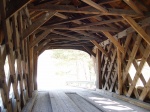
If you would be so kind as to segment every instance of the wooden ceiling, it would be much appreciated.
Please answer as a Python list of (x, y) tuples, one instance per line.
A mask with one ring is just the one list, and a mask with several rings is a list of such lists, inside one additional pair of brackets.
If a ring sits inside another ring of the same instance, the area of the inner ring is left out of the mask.
[[(142, 20), (148, 19), (149, 22), (149, 10), (150, 0), (31, 0), (28, 6), (30, 14), (30, 18), (32, 22), (32, 27), (30, 27), (24, 32), (23, 37), (25, 38), (34, 32), (35, 34), (35, 38), (33, 42), (31, 42), (30, 47), (36, 46), (40, 46), (44, 49), (58, 49), (62, 48), (66, 49), (70, 48), (71, 49), (78, 49), (86, 51), (89, 53), (94, 55), (92, 51), (93, 47), (97, 46), (101, 52), (107, 55), (103, 48), (99, 43), (105, 42), (109, 39), (123, 54), (124, 50), (117, 40), (119, 38), (123, 38), (129, 33), (135, 31), (139, 33), (144, 33), (139, 31), (138, 26), (144, 27), (146, 23), (141, 24)], [(142, 37), (150, 44), (150, 39), (146, 36)]]

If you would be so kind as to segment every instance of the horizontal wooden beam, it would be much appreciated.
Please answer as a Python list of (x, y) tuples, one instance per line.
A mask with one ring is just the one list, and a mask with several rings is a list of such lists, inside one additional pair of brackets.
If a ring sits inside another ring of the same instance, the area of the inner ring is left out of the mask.
[(131, 17), (127, 16), (123, 16), (123, 17), (133, 28), (146, 42), (150, 45), (150, 36), (148, 35), (147, 34), (143, 29), (144, 28), (140, 28), (142, 27), (138, 25), (135, 21), (135, 19), (134, 21)]
[(35, 6), (30, 6), (29, 9), (35, 11), (35, 10), (40, 11), (40, 10), (42, 11), (46, 10), (44, 11), (54, 11), (54, 10), (58, 12), (62, 12), (73, 13), (79, 13), (90, 14), (94, 14), (109, 15), (120, 15), (118, 16), (124, 15), (135, 16), (139, 16), (136, 12), (132, 10), (120, 9), (109, 8), (105, 9), (108, 11), (106, 12), (101, 12), (98, 10), (92, 7), (91, 7), (87, 9), (81, 8), (77, 8), (72, 5), (56, 5), (48, 4), (44, 3), (46, 4), (42, 4)]
[(84, 46), (63, 46), (65, 47), (60, 46), (52, 47), (51, 46), (47, 49), (51, 49), (49, 50), (54, 49), (68, 49), (81, 50), (89, 54), (91, 54), (86, 50), (84, 50), (86, 49), (82, 47)]
[[(56, 35), (56, 36), (49, 35), (48, 34), (47, 39), (49, 39), (49, 37), (53, 40), (76, 40), (68, 37)], [(76, 36), (76, 39), (79, 40), (91, 40), (91, 38), (90, 37), (80, 36)]]
[(79, 27), (75, 28), (77, 27), (73, 28), (75, 27), (72, 28), (68, 26), (64, 25), (58, 25), (54, 26), (42, 27), (45, 31), (45, 29), (53, 29), (66, 30), (79, 31), (93, 31), (98, 32), (103, 31), (116, 32), (120, 32), (120, 29), (110, 27), (104, 26), (90, 26), (92, 27), (88, 26), (87, 27), (83, 27), (79, 28), (81, 27), (77, 28)]
[(86, 46), (89, 41), (79, 41), (65, 40), (60, 40), (62, 41), (57, 40), (53, 41), (55, 40), (51, 41), (51, 45), (65, 44), (70, 44), (75, 45), (86, 44)]
[[(97, 15), (93, 14), (91, 15), (86, 15), (82, 17), (79, 17), (65, 20), (55, 22), (46, 24), (49, 25), (56, 25), (68, 23), (70, 22), (82, 20), (94, 17), (101, 16), (99, 15), (95, 14)], [(64, 17), (63, 19), (65, 19)], [(56, 14), (57, 14), (57, 13), (56, 12)]]
[[(81, 46), (83, 45), (79, 45), (73, 44), (74, 45), (70, 44), (64, 44), (56, 45), (48, 44), (52, 47), (60, 47), (69, 46), (67, 47), (71, 46), (69, 47), (76, 46)], [(92, 47), (91, 45), (87, 45), (85, 46)]]
[(53, 33), (64, 36), (69, 37), (77, 41), (77, 38), (74, 36), (60, 32), (57, 31), (53, 31)]
[(23, 39), (24, 39), (30, 35), (35, 31), (46, 22), (51, 18), (53, 17), (56, 12), (54, 11), (52, 12), (48, 12), (42, 16), (38, 18), (35, 22), (26, 29), (25, 30), (23, 33), (22, 38)]
[[(72, 31), (80, 34), (86, 36), (85, 38), (87, 38), (91, 40), (99, 39), (99, 37), (94, 35), (95, 34), (90, 34), (84, 31), (76, 30), (70, 30)], [(77, 37), (78, 37), (78, 36), (77, 35)], [(100, 38), (100, 40), (101, 40), (101, 39)]]
[(109, 32), (104, 32), (103, 30), (104, 35), (116, 46), (124, 55), (124, 49), (120, 44)]
[(118, 18), (120, 19), (115, 19), (105, 20), (98, 22), (90, 23), (82, 25), (78, 25), (72, 28), (81, 28), (93, 26), (101, 25), (108, 24), (116, 22), (124, 21), (124, 19), (122, 18)]
[(89, 27), (85, 27), (81, 28), (83, 27), (79, 28), (68, 28), (71, 30), (80, 30), (78, 31), (82, 30), (86, 30), (89, 31), (87, 30), (92, 31), (97, 31), (98, 32), (103, 31), (116, 32), (120, 32), (120, 29), (114, 28), (103, 26), (93, 26)]
[(93, 14), (91, 13), (95, 14), (99, 14), (100, 13), (96, 10), (92, 11), (92, 10), (87, 11), (85, 10), (80, 10), (75, 7), (72, 5), (55, 5), (47, 3), (43, 3), (45, 4), (41, 4), (36, 6), (30, 5), (29, 8), (30, 10), (35, 11), (44, 11), (42, 10), (46, 11), (49, 10), (50, 11), (54, 11), (54, 10), (58, 12), (65, 12), (76, 13), (80, 13)]

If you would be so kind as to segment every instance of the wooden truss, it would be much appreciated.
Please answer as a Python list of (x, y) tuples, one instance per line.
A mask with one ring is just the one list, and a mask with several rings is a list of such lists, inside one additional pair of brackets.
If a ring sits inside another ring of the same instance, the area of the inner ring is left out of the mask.
[[(9, 112), (20, 112), (34, 92), (37, 88), (37, 66), (38, 56), (47, 49), (75, 49), (82, 50), (90, 54), (95, 59), (96, 67), (96, 75), (97, 79), (96, 84), (97, 88), (129, 97), (145, 102), (150, 102), (150, 78), (145, 80), (145, 75), (143, 71), (145, 66), (143, 65), (147, 64), (150, 70), (150, 35), (149, 30), (150, 26), (149, 7), (150, 3), (147, 1), (142, 2), (131, 0), (95, 0), (96, 2), (92, 0), (78, 0), (78, 2), (73, 2), (77, 0), (50, 0), (52, 1), (40, 0), (1, 0), (0, 3), (0, 94), (2, 98), (2, 102), (5, 110)], [(131, 75), (130, 70), (132, 65), (135, 69), (135, 73)], [(11, 90), (13, 90), (11, 99), (9, 96)], [(138, 86), (139, 80), (143, 86)], [(6, 70), (6, 65), (9, 69)]]

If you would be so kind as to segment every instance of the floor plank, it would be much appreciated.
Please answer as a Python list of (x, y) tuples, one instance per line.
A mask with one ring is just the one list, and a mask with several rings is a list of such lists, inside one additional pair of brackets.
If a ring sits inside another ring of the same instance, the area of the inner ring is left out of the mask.
[(149, 112), (149, 110), (144, 109), (131, 104), (121, 100), (114, 98), (100, 95), (99, 93), (95, 91), (78, 88), (68, 87), (69, 88), (59, 89), (53, 89), (46, 92), (39, 92), (38, 95), (37, 99), (35, 102), (32, 112)]
[(50, 99), (49, 94), (48, 92), (38, 92), (38, 95), (32, 110), (32, 112), (53, 112), (51, 107), (51, 103)]
[(67, 94), (73, 101), (73, 103), (74, 101), (76, 105), (84, 112), (103, 112), (97, 108), (93, 105), (92, 105), (80, 96), (78, 94), (74, 93), (67, 93)]

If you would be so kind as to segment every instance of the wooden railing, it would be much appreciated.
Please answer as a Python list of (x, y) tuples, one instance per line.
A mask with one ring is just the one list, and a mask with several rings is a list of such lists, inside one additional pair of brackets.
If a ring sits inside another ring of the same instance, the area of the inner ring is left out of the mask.
[(93, 81), (68, 81), (67, 80), (66, 85), (76, 87), (78, 87), (90, 89), (94, 89), (95, 87), (95, 82)]

